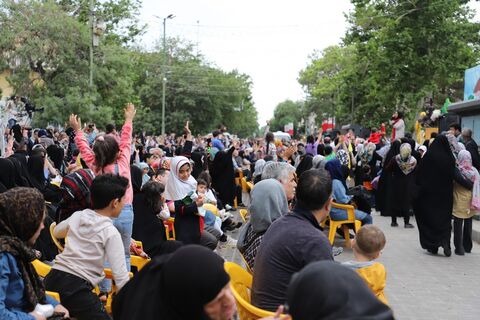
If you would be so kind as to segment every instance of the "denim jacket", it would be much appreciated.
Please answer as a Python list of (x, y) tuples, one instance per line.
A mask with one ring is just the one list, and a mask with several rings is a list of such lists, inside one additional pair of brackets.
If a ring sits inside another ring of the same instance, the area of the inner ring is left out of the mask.
[[(19, 269), (18, 268), (15, 257), (9, 253), (4, 252), (0, 252), (0, 319), (5, 320), (31, 320), (35, 318), (27, 313), (29, 312), (22, 311), (25, 304), (24, 291), (24, 283)], [(47, 303), (53, 305), (54, 307), (60, 303), (47, 295)]]

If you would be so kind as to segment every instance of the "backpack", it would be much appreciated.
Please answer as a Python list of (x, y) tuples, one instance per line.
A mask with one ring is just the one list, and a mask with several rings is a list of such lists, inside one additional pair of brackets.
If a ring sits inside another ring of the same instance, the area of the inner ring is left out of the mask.
[(63, 177), (60, 187), (62, 191), (62, 200), (59, 206), (59, 215), (57, 223), (58, 223), (70, 217), (74, 212), (83, 210), (91, 207), (90, 188), (95, 174), (89, 169), (81, 169)]

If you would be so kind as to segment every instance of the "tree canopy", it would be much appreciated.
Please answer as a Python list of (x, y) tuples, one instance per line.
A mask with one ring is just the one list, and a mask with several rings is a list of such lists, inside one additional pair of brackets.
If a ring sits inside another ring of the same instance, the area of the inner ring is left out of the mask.
[(463, 98), (463, 84), (464, 70), (479, 63), (480, 24), (472, 22), (474, 12), (467, 6), (468, 0), (417, 0), (413, 1), (401, 0), (352, 0), (354, 8), (346, 17), (350, 25), (341, 44), (313, 54), (307, 67), (300, 72), (299, 81), (308, 95), (314, 111), (321, 116), (333, 114), (338, 118), (337, 123), (347, 123), (352, 121), (368, 126), (377, 126), (388, 119), (395, 110), (403, 110), (411, 120), (422, 106), (424, 98), (431, 97), (436, 105), (442, 105), (447, 97), (454, 101)]
[(250, 135), (258, 129), (257, 114), (251, 95), (251, 81), (248, 75), (242, 74), (235, 70), (225, 72), (197, 54), (195, 48), (185, 40), (171, 38), (167, 40), (166, 55), (162, 47), (149, 52), (132, 45), (143, 29), (136, 18), (140, 2), (136, 0), (94, 2), (96, 12), (105, 18), (107, 29), (98, 47), (94, 47), (93, 86), (89, 85), (89, 60), (90, 30), (88, 22), (88, 1), (78, 0), (47, 1), (29, 0), (14, 1), (7, 0), (0, 3), (0, 70), (8, 69), (12, 71), (9, 81), (16, 95), (27, 96), (38, 106), (46, 108), (44, 112), (35, 116), (35, 125), (42, 126), (49, 124), (63, 125), (70, 113), (78, 113), (85, 122), (92, 122), (101, 127), (110, 122), (121, 124), (123, 117), (123, 106), (130, 101), (140, 107), (134, 128), (158, 134), (161, 128), (162, 85), (163, 71), (166, 71), (166, 132), (181, 132), (186, 120), (190, 120), (194, 132), (207, 133), (221, 124), (226, 125), (230, 131), (245, 136)]

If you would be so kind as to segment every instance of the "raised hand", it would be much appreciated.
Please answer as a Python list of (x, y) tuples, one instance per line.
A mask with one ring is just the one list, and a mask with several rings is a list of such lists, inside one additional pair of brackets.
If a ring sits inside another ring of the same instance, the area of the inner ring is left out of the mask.
[(69, 123), (70, 125), (74, 130), (75, 131), (81, 130), (81, 120), (77, 115), (73, 114), (71, 114), (69, 118)]
[(134, 117), (135, 117), (136, 111), (134, 104), (130, 103), (129, 102), (124, 110), (125, 120), (128, 121), (133, 121)]

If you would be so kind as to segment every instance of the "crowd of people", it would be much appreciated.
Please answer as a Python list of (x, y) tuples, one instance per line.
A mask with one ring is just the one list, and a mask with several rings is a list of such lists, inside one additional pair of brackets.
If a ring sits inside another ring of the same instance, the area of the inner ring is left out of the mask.
[[(239, 139), (228, 134), (224, 125), (206, 136), (193, 136), (187, 122), (182, 135), (157, 136), (134, 132), (135, 107), (129, 103), (124, 110), (124, 124), (118, 132), (113, 124), (100, 129), (93, 124), (83, 124), (78, 115), (70, 115), (68, 129), (31, 129), (15, 125), (5, 132), (6, 147), (0, 162), (0, 319), (47, 319), (41, 311), (43, 305), (52, 305), (54, 312), (52, 319), (158, 319), (233, 319), (236, 312), (235, 300), (218, 249), (225, 245), (238, 248), (252, 277), (251, 304), (276, 314), (268, 319), (354, 319), (359, 318), (394, 319), (385, 294), (386, 268), (376, 260), (386, 245), (385, 234), (373, 223), (372, 210), (391, 217), (391, 227), (398, 227), (398, 217), (403, 219), (405, 228), (415, 228), (410, 219), (414, 214), (422, 248), (435, 255), (441, 246), (446, 256), (451, 256), (450, 239), (453, 225), (455, 254), (463, 255), (472, 251), (472, 217), (480, 205), (480, 157), (471, 130), (453, 124), (449, 131), (435, 135), (419, 146), (406, 131), (402, 113), (398, 112), (391, 118), (392, 138), (387, 138), (384, 124), (368, 137), (357, 137), (353, 129), (345, 133), (321, 131), (302, 140), (279, 141), (267, 128), (263, 138)], [(341, 248), (333, 247), (322, 230), (331, 221), (347, 219), (347, 211), (331, 204), (354, 205), (354, 217), (363, 224), (352, 242), (354, 260), (342, 264), (334, 262), (334, 257), (342, 252)], [(243, 177), (253, 185), (248, 200), (248, 218), (246, 224), (239, 223), (233, 210), (247, 200), (235, 177)], [(104, 306), (113, 283), (105, 277), (104, 268), (111, 268), (117, 293), (113, 300), (113, 314), (108, 314)], [(152, 260), (131, 278), (130, 252)], [(31, 263), (36, 258), (51, 265), (51, 272), (43, 279), (39, 278)], [(64, 248), (59, 254), (48, 230), (53, 222), (52, 235), (63, 242)], [(45, 290), (59, 292), (61, 304), (46, 295)], [(227, 233), (238, 228), (240, 232), (236, 241)], [(166, 228), (169, 224), (174, 226), (175, 240)], [(142, 241), (143, 248), (139, 248), (134, 240)]]

